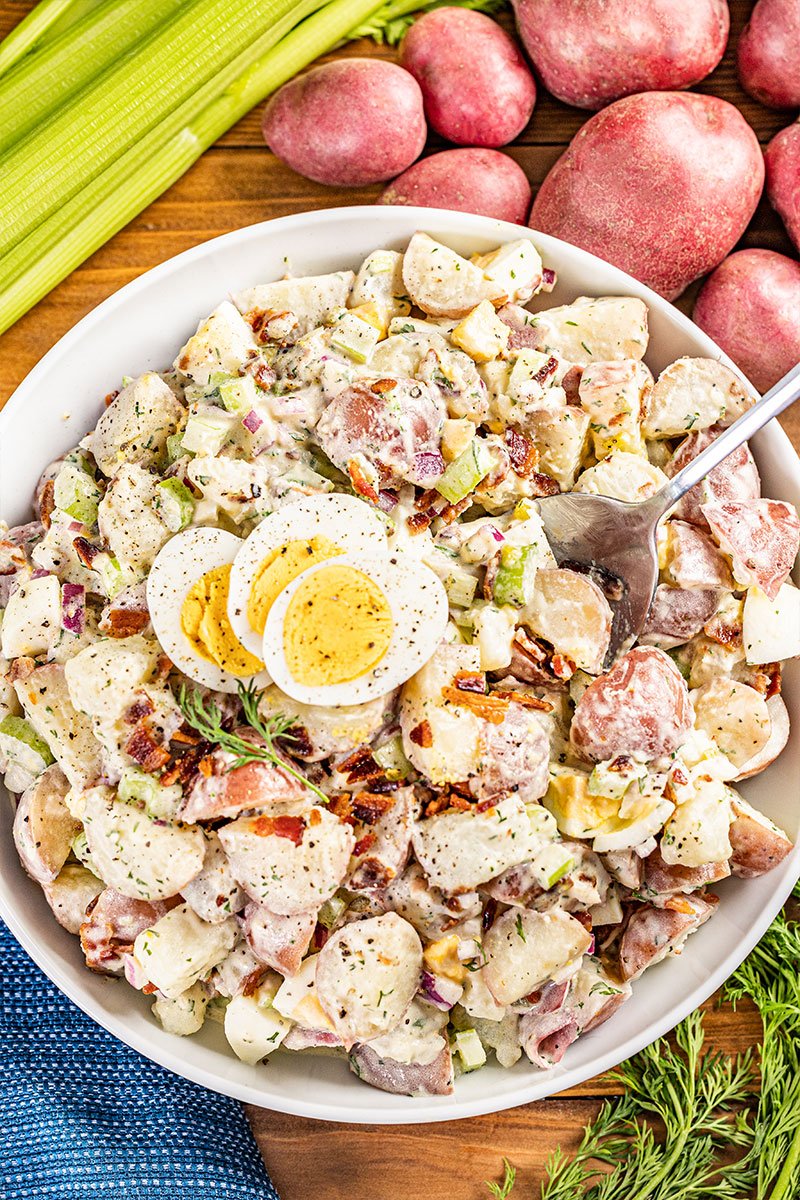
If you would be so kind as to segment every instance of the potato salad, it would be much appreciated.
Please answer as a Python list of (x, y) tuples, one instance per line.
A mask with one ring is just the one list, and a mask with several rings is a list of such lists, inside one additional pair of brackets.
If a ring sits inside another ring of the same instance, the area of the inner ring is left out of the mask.
[(714, 359), (679, 358), (654, 378), (647, 364), (648, 310), (639, 298), (600, 296), (547, 307), (555, 276), (526, 238), (469, 259), (419, 231), (403, 251), (375, 249), (357, 270), (264, 282), (219, 303), (163, 370), (123, 379), (80, 444), (42, 471), (29, 524), (0, 528), (0, 767), (15, 804), (14, 836), (21, 862), (94, 971), (121, 977), (152, 1002), (153, 1019), (177, 1036), (217, 1021), (237, 1057), (255, 1066), (277, 1052), (327, 1050), (369, 1085), (409, 1096), (449, 1094), (456, 1074), (523, 1059), (545, 1071), (625, 1002), (638, 975), (675, 953), (715, 911), (719, 881), (767, 873), (791, 851), (790, 839), (740, 795), (739, 783), (770, 766), (789, 738), (780, 663), (800, 653), (800, 591), (789, 580), (800, 542), (799, 516), (789, 503), (761, 497), (758, 468), (745, 445), (690, 491), (660, 525), (660, 579), (641, 639), (605, 671), (615, 596), (602, 572), (556, 563), (539, 519), (536, 499), (572, 489), (634, 502), (649, 497), (753, 401), (740, 378)]

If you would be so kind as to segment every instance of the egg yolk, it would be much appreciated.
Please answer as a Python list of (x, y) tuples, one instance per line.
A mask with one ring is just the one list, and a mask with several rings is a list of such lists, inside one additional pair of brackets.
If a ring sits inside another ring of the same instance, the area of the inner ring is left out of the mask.
[(207, 572), (192, 587), (186, 597), (181, 610), (181, 628), (198, 656), (235, 676), (247, 677), (255, 674), (263, 668), (263, 663), (246, 650), (236, 638), (227, 616), (227, 605), (231, 566), (227, 564)]
[(314, 536), (309, 539), (295, 540), (277, 548), (263, 559), (254, 576), (247, 604), (247, 615), (250, 626), (259, 636), (263, 634), (269, 610), (280, 592), (302, 572), (317, 563), (341, 554), (343, 550), (325, 537)]
[(290, 601), (284, 618), (283, 639), (287, 667), (294, 679), (307, 686), (327, 686), (352, 681), (372, 670), (383, 658), (390, 644), (394, 626), (391, 610), (385, 594), (369, 576), (351, 566), (330, 566), (319, 569), (300, 584)]

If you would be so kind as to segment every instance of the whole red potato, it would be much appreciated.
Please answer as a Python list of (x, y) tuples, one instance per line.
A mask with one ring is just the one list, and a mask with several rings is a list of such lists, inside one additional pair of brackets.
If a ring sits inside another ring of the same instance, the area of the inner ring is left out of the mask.
[(733, 360), (761, 393), (766, 391), (800, 361), (800, 263), (778, 253), (763, 249), (745, 249), (732, 254), (711, 274), (699, 294), (694, 308), (693, 319)]
[(532, 74), (514, 40), (494, 21), (479, 12), (453, 7), (442, 7), (422, 16), (411, 27), (403, 39), (400, 51), (400, 64), (415, 77), (423, 93), (425, 112), (430, 125), (449, 141), (466, 146), (495, 147), (510, 143), (528, 123), (536, 101), (536, 85)]
[(413, 77), (397, 65), (376, 59), (348, 58), (320, 65), (286, 83), (270, 100), (264, 110), (262, 128), (264, 137), (271, 151), (301, 175), (326, 185), (357, 186), (386, 180), (403, 171), (421, 154), (427, 134), (421, 90)]
[(475, 213), (524, 225), (530, 207), (531, 189), (525, 173), (513, 159), (497, 151), (483, 148), (464, 148), (440, 152), (417, 162), (391, 183), (381, 196), (380, 203), (395, 205), (419, 205)]
[(737, 64), (740, 81), (747, 92), (762, 103), (775, 108), (798, 108), (800, 104), (800, 0), (758, 0), (737, 45)]
[(777, 134), (770, 142), (765, 152), (767, 191), (770, 202), (782, 219), (789, 235), (796, 247), (800, 250), (800, 123), (795, 123)]
[(598, 109), (615, 100), (636, 92), (685, 88), (701, 80), (715, 68), (725, 52), (730, 22), (727, 0), (607, 0), (512, 0), (520, 36), (545, 87), (560, 100), (581, 108)]
[(755, 134), (735, 107), (716, 97), (680, 92), (649, 92), (621, 99), (588, 120), (547, 175), (535, 199), (529, 225), (569, 241), (626, 270), (670, 300), (679, 295), (694, 279), (716, 267), (735, 245), (755, 210), (764, 184), (763, 157)]

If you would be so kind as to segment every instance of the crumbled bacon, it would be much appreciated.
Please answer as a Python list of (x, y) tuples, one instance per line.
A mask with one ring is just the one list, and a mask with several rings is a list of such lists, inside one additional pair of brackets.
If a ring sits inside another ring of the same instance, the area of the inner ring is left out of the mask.
[(448, 525), (454, 522), (472, 503), (472, 497), (468, 496), (455, 504), (449, 504), (438, 514), (440, 519), (444, 525)]
[(100, 625), (101, 631), (113, 638), (126, 638), (141, 633), (149, 623), (149, 613), (145, 610), (125, 609), (110, 607)]
[(457, 672), (454, 678), (454, 686), (460, 691), (467, 691), (482, 694), (486, 694), (486, 686), (485, 675), (481, 672), (474, 672), (463, 670)]
[(258, 989), (266, 976), (268, 969), (266, 966), (259, 966), (247, 975), (243, 981), (242, 994), (247, 997), (253, 995)]
[(551, 712), (553, 709), (553, 705), (547, 701), (540, 698), (532, 693), (524, 692), (514, 689), (492, 689), (491, 694), (504, 700), (518, 704), (522, 706), (544, 712)]
[(108, 393), (104, 396), (104, 403), (105, 407), (109, 407), (111, 404), (117, 397), (120, 393), (119, 388), (113, 391)]
[(429, 721), (424, 720), (411, 730), (409, 735), (410, 739), (414, 744), (424, 748), (430, 748), (433, 744), (432, 730)]
[(184, 744), (190, 746), (195, 746), (199, 745), (202, 739), (197, 735), (191, 732), (188, 726), (185, 725), (174, 732), (171, 739), (180, 744)]
[(377, 504), (379, 500), (379, 492), (369, 481), (364, 473), (362, 468), (357, 459), (351, 459), (346, 466), (353, 487), (356, 493)]
[(6, 677), (10, 683), (27, 680), (36, 668), (35, 662), (33, 658), (26, 656), (22, 656), (11, 661)]
[(200, 769), (203, 762), (209, 762), (208, 774), (211, 775), (211, 762), (207, 757), (211, 747), (208, 742), (201, 742), (196, 746), (191, 748), (175, 760), (169, 768), (164, 771), (160, 778), (160, 782), (167, 787), (179, 781), (184, 788), (188, 786)]
[(355, 819), (352, 809), (352, 797), (349, 793), (343, 792), (329, 797), (328, 810), (342, 822), (350, 824), (355, 824)]
[(374, 394), (382, 395), (391, 391), (397, 386), (397, 381), (389, 378), (383, 378), (374, 382), (370, 385), (370, 389)]
[(285, 746), (290, 754), (301, 759), (310, 757), (314, 752), (314, 747), (307, 730), (301, 726), (292, 726), (282, 737), (277, 739), (279, 745)]
[(432, 509), (426, 512), (415, 513), (407, 518), (407, 524), (411, 533), (416, 534), (423, 532), (430, 527), (435, 515)]
[(552, 655), (551, 664), (553, 672), (556, 678), (565, 681), (569, 680), (575, 673), (577, 668), (575, 662), (568, 656), (556, 653)]
[(727, 622), (720, 614), (716, 614), (704, 627), (703, 631), (709, 639), (724, 647), (739, 648), (743, 645), (743, 631), (741, 623)]
[(359, 782), (381, 773), (381, 769), (372, 754), (370, 747), (362, 746), (338, 765), (338, 771), (346, 775), (348, 784)]
[(475, 715), (488, 721), (492, 724), (502, 724), (508, 711), (508, 701), (493, 695), (478, 695), (473, 692), (463, 692), (452, 686), (446, 686), (442, 690), (443, 699), (457, 706), (469, 708)]
[(252, 822), (252, 831), (259, 837), (276, 836), (292, 841), (294, 845), (299, 846), (302, 842), (306, 826), (306, 820), (300, 816), (283, 815), (275, 817), (262, 815), (254, 818)]
[(144, 725), (140, 725), (135, 731), (124, 747), (126, 753), (148, 773), (153, 773), (162, 769), (170, 759), (170, 752), (156, 740), (150, 730)]
[(154, 712), (154, 706), (148, 695), (140, 695), (127, 709), (123, 715), (123, 719), (126, 724), (135, 725), (142, 720)]
[(551, 475), (534, 470), (526, 477), (530, 480), (532, 487), (532, 495), (535, 497), (542, 497), (560, 494), (561, 489), (557, 481)]
[(535, 472), (539, 461), (539, 454), (533, 442), (518, 430), (511, 428), (507, 428), (505, 436), (505, 443), (511, 464), (518, 476), (525, 477)]
[(695, 912), (691, 902), (686, 896), (674, 895), (665, 900), (663, 903), (664, 908), (672, 911), (689, 915)]
[(430, 817), (445, 811), (463, 812), (477, 807), (453, 787), (439, 793), (424, 805), (424, 817)]
[(360, 822), (370, 825), (374, 824), (393, 807), (396, 801), (396, 796), (376, 793), (369, 791), (354, 794), (352, 802), (352, 814)]
[(369, 832), (359, 839), (356, 843), (353, 849), (353, 854), (357, 857), (367, 852), (375, 843), (377, 839), (373, 832)]
[(45, 530), (49, 529), (51, 525), (51, 517), (55, 508), (54, 491), (54, 481), (51, 479), (44, 484), (39, 497), (39, 503), (40, 519)]
[(100, 548), (90, 542), (84, 536), (79, 536), (73, 540), (73, 545), (75, 552), (82, 564), (90, 569), (95, 559), (101, 552)]

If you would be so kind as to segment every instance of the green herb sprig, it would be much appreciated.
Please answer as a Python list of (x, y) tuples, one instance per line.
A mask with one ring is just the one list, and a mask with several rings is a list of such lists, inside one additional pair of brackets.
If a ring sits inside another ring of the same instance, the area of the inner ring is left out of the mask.
[(203, 698), (198, 690), (181, 685), (177, 699), (187, 723), (207, 741), (236, 756), (227, 770), (233, 770), (252, 762), (267, 762), (279, 767), (307, 787), (324, 803), (329, 802), (326, 794), (280, 755), (273, 743), (280, 738), (288, 743), (297, 740), (290, 732), (297, 719), (278, 712), (263, 718), (258, 709), (263, 693), (250, 684), (246, 686), (239, 683), (238, 693), (246, 723), (263, 739), (264, 745), (243, 738), (225, 728), (223, 715), (218, 705), (212, 700)]

